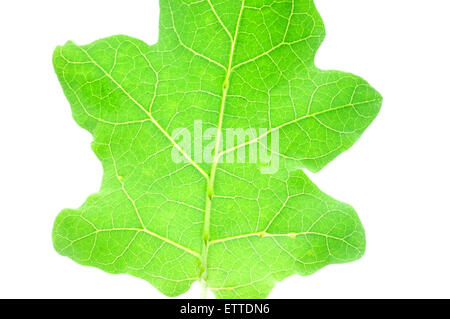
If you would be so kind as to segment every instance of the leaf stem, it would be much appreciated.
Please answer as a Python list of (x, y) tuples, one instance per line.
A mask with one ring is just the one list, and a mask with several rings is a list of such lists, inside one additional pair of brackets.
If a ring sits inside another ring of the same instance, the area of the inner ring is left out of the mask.
[(211, 167), (211, 171), (207, 182), (205, 216), (204, 220), (203, 239), (203, 244), (201, 257), (200, 280), (202, 286), (201, 295), (202, 298), (206, 298), (207, 294), (208, 268), (208, 250), (210, 243), (210, 220), (212, 199), (214, 195), (214, 185), (217, 168), (221, 154), (220, 145), (222, 137), (222, 131), (224, 114), (227, 97), (230, 85), (230, 79), (233, 69), (232, 67), (234, 54), (241, 20), (245, 4), (245, 0), (242, 0), (242, 2), (233, 40), (231, 46), (228, 65), (222, 89), (222, 97), (220, 109), (219, 120), (217, 129), (213, 162)]

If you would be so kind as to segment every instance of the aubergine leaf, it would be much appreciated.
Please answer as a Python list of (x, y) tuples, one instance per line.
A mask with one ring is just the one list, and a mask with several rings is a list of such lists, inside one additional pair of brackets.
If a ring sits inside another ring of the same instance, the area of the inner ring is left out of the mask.
[[(101, 191), (89, 197), (80, 209), (64, 209), (55, 220), (53, 239), (56, 251), (83, 265), (94, 266), (112, 274), (127, 273), (146, 280), (167, 296), (176, 296), (185, 292), (198, 280), (219, 298), (266, 298), (276, 282), (294, 274), (309, 275), (329, 264), (349, 262), (360, 258), (365, 250), (364, 230), (353, 208), (330, 197), (319, 190), (304, 173), (303, 169), (316, 172), (355, 143), (379, 112), (383, 98), (365, 80), (351, 74), (335, 71), (323, 71), (314, 66), (314, 57), (325, 35), (324, 26), (312, 0), (160, 0), (160, 33), (158, 43), (152, 46), (129, 36), (113, 36), (82, 46), (69, 42), (54, 51), (54, 66), (77, 123), (93, 135), (92, 148), (104, 167)], [(204, 130), (216, 130), (211, 163), (199, 161), (171, 134), (176, 128), (185, 128), (194, 135), (195, 121), (202, 121)], [(264, 163), (229, 162), (222, 159), (228, 154), (260, 145), (263, 139), (273, 140), (276, 134), (279, 140), (278, 149), (266, 148), (270, 155), (279, 158), (278, 170), (270, 174), (261, 173)], [(228, 149), (219, 142), (225, 131), (231, 129), (267, 128), (266, 132)], [(179, 162), (172, 160), (174, 149), (184, 160)]]

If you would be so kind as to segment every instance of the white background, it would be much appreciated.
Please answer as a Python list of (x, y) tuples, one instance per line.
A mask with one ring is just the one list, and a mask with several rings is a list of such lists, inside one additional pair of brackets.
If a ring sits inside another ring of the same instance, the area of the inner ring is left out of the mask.
[[(366, 254), (359, 262), (329, 266), (310, 277), (293, 276), (276, 286), (270, 297), (275, 298), (413, 298), (450, 297), (450, 171), (449, 167), (450, 79), (450, 0), (315, 0), (327, 26), (328, 36), (317, 57), (317, 65), (322, 68), (349, 71), (364, 77), (384, 95), (385, 103), (378, 118), (358, 143), (318, 174), (308, 174), (327, 193), (354, 206), (366, 227), (368, 245)], [(62, 208), (80, 206), (88, 195), (99, 190), (102, 172), (100, 164), (90, 149), (91, 136), (76, 125), (71, 116), (70, 109), (52, 69), (51, 58), (54, 47), (70, 39), (79, 44), (85, 44), (102, 37), (118, 34), (125, 34), (143, 39), (149, 43), (156, 43), (158, 28), (158, 5), (156, 0), (139, 1), (85, 0), (31, 1), (1, 1), (0, 8), (0, 137), (1, 145), (0, 168), (0, 297), (60, 298), (156, 298), (164, 296), (144, 281), (127, 275), (109, 275), (97, 269), (80, 266), (54, 252), (51, 241), (51, 230), (54, 219)], [(195, 284), (184, 297), (197, 297), (200, 291)]]

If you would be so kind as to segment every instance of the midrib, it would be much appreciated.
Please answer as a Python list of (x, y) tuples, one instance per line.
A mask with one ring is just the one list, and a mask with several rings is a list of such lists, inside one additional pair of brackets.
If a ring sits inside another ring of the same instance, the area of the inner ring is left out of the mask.
[(225, 78), (222, 89), (222, 96), (217, 130), (215, 143), (214, 158), (211, 167), (211, 171), (207, 180), (206, 195), (206, 200), (203, 232), (202, 239), (202, 251), (201, 256), (200, 279), (202, 287), (201, 297), (206, 299), (207, 293), (208, 267), (208, 250), (210, 243), (210, 224), (211, 208), (214, 191), (214, 185), (217, 168), (221, 154), (219, 148), (222, 135), (223, 120), (226, 101), (229, 89), (231, 73), (232, 73), (232, 65), (241, 19), (245, 4), (245, 0), (242, 0), (241, 6), (232, 43), (229, 56), (229, 60)]

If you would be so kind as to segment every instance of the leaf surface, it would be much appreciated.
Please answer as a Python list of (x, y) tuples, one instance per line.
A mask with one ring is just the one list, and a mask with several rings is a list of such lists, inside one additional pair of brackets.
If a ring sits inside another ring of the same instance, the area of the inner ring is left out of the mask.
[[(80, 209), (64, 209), (54, 222), (53, 241), (57, 251), (81, 264), (97, 267), (111, 273), (126, 273), (145, 279), (167, 296), (180, 295), (188, 290), (192, 283), (199, 280), (219, 298), (263, 298), (269, 294), (275, 283), (293, 274), (309, 275), (329, 264), (348, 262), (360, 258), (365, 250), (364, 230), (353, 208), (330, 197), (319, 190), (304, 173), (303, 168), (316, 172), (353, 145), (378, 114), (383, 99), (365, 80), (351, 74), (335, 71), (323, 71), (314, 66), (314, 56), (325, 35), (323, 23), (311, 0), (161, 0), (159, 43), (151, 46), (129, 36), (112, 36), (82, 47), (70, 42), (54, 50), (54, 66), (77, 123), (93, 134), (92, 148), (104, 167), (101, 191), (89, 197)], [(194, 122), (202, 120), (204, 130), (212, 129), (217, 132), (213, 139), (213, 161), (209, 163), (197, 160), (186, 146), (173, 137), (172, 132), (178, 128), (186, 128), (194, 135)], [(279, 135), (279, 149), (267, 148), (270, 155), (279, 157), (279, 169), (271, 174), (262, 174), (263, 163), (232, 163), (224, 160), (227, 155), (275, 139)], [(220, 147), (220, 139), (229, 128), (264, 128), (268, 130), (232, 148)], [(172, 160), (174, 149), (183, 160), (178, 163)]]

